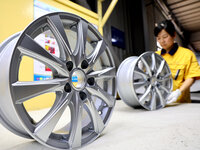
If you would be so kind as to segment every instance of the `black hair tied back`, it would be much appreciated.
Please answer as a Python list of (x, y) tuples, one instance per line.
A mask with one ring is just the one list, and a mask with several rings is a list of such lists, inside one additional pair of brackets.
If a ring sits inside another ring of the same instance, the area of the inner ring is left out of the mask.
[(162, 21), (162, 22), (158, 24), (156, 22), (154, 30), (154, 34), (157, 38), (158, 35), (161, 31), (162, 30), (164, 29), (167, 33), (171, 35), (172, 37), (175, 36), (175, 28), (173, 24), (170, 20), (166, 20)]

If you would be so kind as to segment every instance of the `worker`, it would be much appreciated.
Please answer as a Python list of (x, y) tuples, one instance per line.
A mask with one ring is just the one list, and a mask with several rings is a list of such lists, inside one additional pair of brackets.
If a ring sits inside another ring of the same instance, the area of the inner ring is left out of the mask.
[(166, 61), (170, 68), (173, 80), (173, 89), (171, 93), (169, 95), (167, 99), (167, 104), (175, 102), (180, 103), (184, 103), (191, 102), (190, 95), (190, 87), (194, 82), (195, 80), (200, 79), (200, 67), (197, 60), (195, 55), (190, 49), (184, 48), (178, 45), (175, 41), (176, 34), (174, 25), (173, 24), (170, 20), (165, 20), (155, 26), (154, 30), (154, 34), (162, 49), (158, 51), (156, 51), (156, 53), (162, 56)]

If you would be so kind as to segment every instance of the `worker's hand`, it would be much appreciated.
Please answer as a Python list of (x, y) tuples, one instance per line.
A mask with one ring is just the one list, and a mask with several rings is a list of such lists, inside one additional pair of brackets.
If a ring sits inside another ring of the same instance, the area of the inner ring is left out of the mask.
[(167, 97), (167, 101), (166, 104), (169, 104), (174, 102), (178, 99), (181, 94), (181, 91), (178, 89), (174, 91), (170, 93), (171, 94)]

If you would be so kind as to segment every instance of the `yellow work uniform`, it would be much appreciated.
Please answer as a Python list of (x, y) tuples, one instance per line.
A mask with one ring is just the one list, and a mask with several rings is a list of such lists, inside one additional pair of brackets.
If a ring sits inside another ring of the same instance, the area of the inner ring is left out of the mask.
[[(162, 49), (162, 50), (155, 52), (158, 54), (162, 56), (166, 61), (171, 71), (173, 80), (173, 91), (180, 88), (185, 80), (189, 78), (191, 78), (200, 79), (200, 67), (196, 58), (196, 57), (192, 51), (188, 49), (176, 45), (173, 47), (177, 47), (177, 48), (170, 50), (169, 53), (166, 53), (166, 51)], [(187, 102), (191, 102), (190, 95), (190, 89), (185, 90), (187, 91), (182, 92), (181, 96), (178, 98), (176, 102), (182, 103)]]

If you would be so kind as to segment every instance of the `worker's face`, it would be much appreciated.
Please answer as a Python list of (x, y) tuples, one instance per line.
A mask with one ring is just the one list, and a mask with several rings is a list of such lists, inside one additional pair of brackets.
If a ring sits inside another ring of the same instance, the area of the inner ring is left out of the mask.
[(172, 48), (174, 41), (175, 36), (172, 37), (172, 36), (163, 29), (164, 30), (160, 30), (162, 31), (158, 34), (157, 38), (157, 42), (158, 41), (162, 48), (168, 51)]

